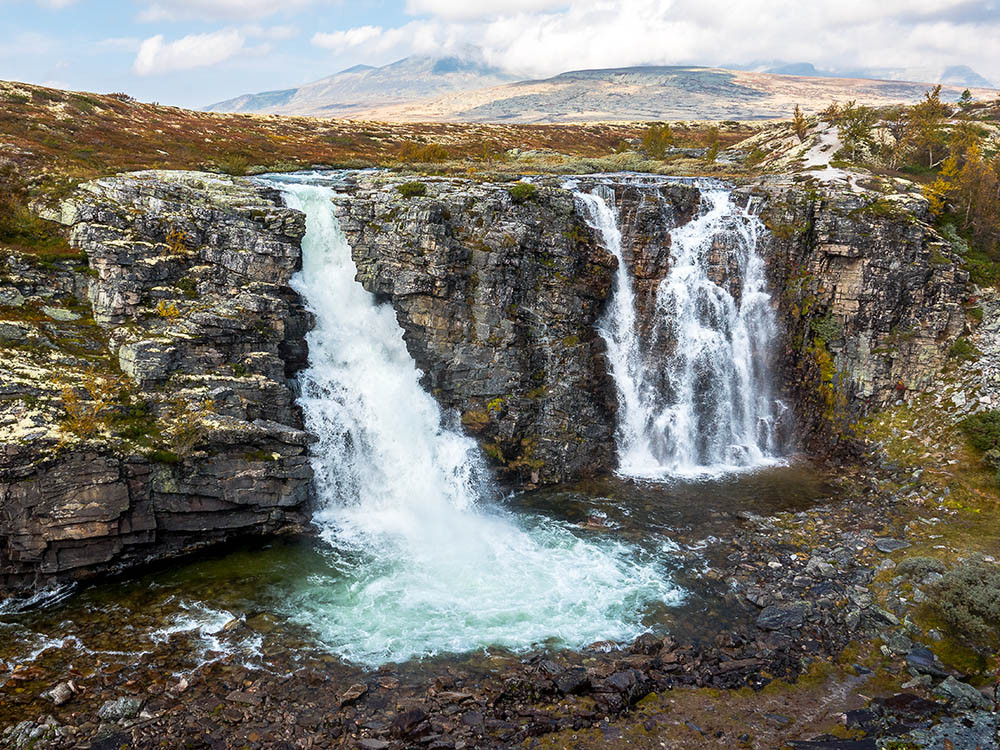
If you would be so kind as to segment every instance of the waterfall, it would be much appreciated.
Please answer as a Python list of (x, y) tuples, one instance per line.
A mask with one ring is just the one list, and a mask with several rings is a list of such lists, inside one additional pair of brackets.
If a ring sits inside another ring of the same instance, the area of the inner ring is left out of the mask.
[(371, 666), (439, 653), (460, 652), (496, 645), (519, 651), (549, 642), (576, 647), (601, 639), (624, 640), (645, 631), (642, 619), (649, 607), (678, 602), (682, 596), (661, 562), (639, 550), (610, 540), (585, 539), (577, 528), (541, 517), (517, 516), (501, 508), (475, 442), (450, 426), (435, 400), (419, 386), (420, 373), (408, 352), (392, 306), (378, 303), (355, 279), (356, 269), (331, 203), (333, 188), (316, 174), (269, 178), (283, 193), (287, 205), (306, 213), (303, 271), (292, 281), (317, 319), (309, 338), (309, 367), (299, 377), (300, 403), (308, 430), (319, 439), (313, 448), (317, 506), (314, 517), (337, 575), (312, 577), (286, 605), (291, 616), (318, 634), (329, 649), (350, 660)]
[[(715, 184), (703, 187), (699, 216), (671, 230), (669, 269), (657, 288), (649, 334), (641, 335), (629, 266), (624, 255), (622, 234), (613, 188), (600, 184), (590, 193), (576, 193), (606, 248), (618, 259), (612, 299), (598, 327), (608, 347), (608, 356), (619, 397), (619, 414), (616, 438), (621, 474), (647, 478), (718, 473), (773, 464), (780, 460), (776, 434), (777, 415), (783, 407), (774, 397), (770, 365), (777, 328), (758, 245), (766, 229), (752, 210), (736, 205), (728, 188)], [(711, 254), (719, 253), (736, 279), (712, 278)]]

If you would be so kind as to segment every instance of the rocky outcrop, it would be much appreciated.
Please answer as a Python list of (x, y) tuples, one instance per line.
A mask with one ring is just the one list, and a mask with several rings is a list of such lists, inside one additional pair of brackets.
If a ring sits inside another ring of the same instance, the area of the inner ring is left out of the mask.
[(784, 379), (797, 404), (802, 428), (814, 443), (849, 437), (852, 421), (930, 386), (946, 363), (951, 346), (966, 327), (965, 309), (970, 293), (967, 274), (951, 247), (931, 227), (927, 202), (913, 186), (901, 185), (903, 192), (889, 193), (804, 185), (776, 178), (746, 190), (764, 200), (762, 215), (771, 232), (767, 251), (768, 269), (785, 328), (783, 360)]
[[(366, 177), (337, 204), (364, 286), (393, 304), (426, 384), (444, 406), (456, 409), (496, 461), (522, 480), (558, 481), (613, 469), (616, 402), (594, 326), (611, 291), (612, 258), (608, 258), (567, 190), (548, 180), (524, 202), (513, 201), (506, 185), (425, 179), (426, 195), (408, 198), (398, 192), (399, 180)], [(926, 386), (945, 364), (950, 346), (964, 328), (967, 274), (930, 224), (926, 202), (914, 188), (895, 194), (767, 178), (736, 189), (736, 200), (757, 210), (770, 230), (763, 238), (769, 278), (783, 331), (775, 358), (807, 448), (828, 450), (846, 437), (854, 420)], [(670, 231), (692, 219), (702, 209), (700, 189), (693, 182), (625, 179), (611, 189), (619, 212), (625, 262), (631, 267), (641, 334), (649, 332), (658, 285), (670, 268)], [(709, 275), (739, 298), (739, 280), (731, 245), (720, 235), (709, 259)], [(580, 189), (591, 188), (587, 178), (579, 179)]]
[[(300, 265), (303, 216), (283, 207), (277, 192), (246, 180), (194, 173), (151, 172), (90, 182), (63, 206), (61, 217), (83, 257), (41, 261), (9, 252), (0, 286), (0, 338), (5, 346), (0, 414), (0, 587), (9, 589), (123, 567), (247, 534), (270, 533), (302, 522), (311, 476), (307, 455), (310, 438), (303, 432), (288, 380), (304, 365), (308, 314), (288, 281)], [(554, 181), (526, 187), (429, 178), (409, 187), (398, 177), (360, 173), (333, 199), (364, 287), (392, 306), (429, 391), (479, 441), (502, 475), (521, 486), (576, 479), (614, 469), (617, 401), (597, 325), (611, 291), (615, 260), (600, 244), (570, 192)], [(779, 359), (808, 446), (829, 449), (858, 417), (925, 387), (944, 364), (950, 345), (965, 325), (966, 274), (929, 224), (925, 201), (916, 193), (887, 194), (770, 178), (737, 188), (737, 199), (757, 204), (770, 231), (764, 253), (783, 328)], [(632, 179), (613, 187), (641, 319), (650, 319), (657, 286), (670, 267), (670, 232), (700, 211), (700, 190), (691, 183)], [(709, 258), (712, 278), (735, 285), (730, 247), (720, 239)]]
[(307, 444), (288, 379), (304, 365), (308, 314), (288, 282), (301, 263), (302, 215), (284, 208), (277, 193), (247, 181), (203, 174), (150, 172), (89, 182), (63, 205), (61, 220), (70, 227), (71, 244), (86, 257), (53, 265), (12, 253), (6, 257), (1, 333), (6, 338), (2, 377), (5, 395), (0, 411), (0, 592), (69, 579), (174, 555), (239, 536), (268, 534), (303, 523), (311, 476)]
[(400, 182), (361, 176), (354, 188), (337, 199), (337, 211), (358, 267), (358, 279), (370, 291), (394, 305), (409, 350), (424, 374), (424, 384), (446, 409), (457, 411), (464, 427), (478, 438), (489, 456), (507, 477), (527, 483), (553, 482), (595, 474), (614, 466), (615, 395), (595, 323), (610, 292), (614, 260), (595, 240), (592, 232), (577, 213), (570, 192), (545, 187), (517, 201), (505, 185), (472, 183), (464, 180), (428, 180), (425, 196), (406, 198), (398, 188)]

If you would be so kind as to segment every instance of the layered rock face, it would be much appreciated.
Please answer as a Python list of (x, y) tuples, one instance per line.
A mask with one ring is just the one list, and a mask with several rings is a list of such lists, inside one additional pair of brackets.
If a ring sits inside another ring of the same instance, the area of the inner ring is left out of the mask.
[[(277, 192), (247, 180), (192, 173), (149, 173), (98, 180), (81, 188), (60, 215), (85, 258), (41, 262), (9, 252), (0, 286), (0, 381), (0, 591), (122, 568), (247, 534), (267, 534), (304, 523), (312, 471), (289, 379), (304, 365), (309, 315), (288, 282), (301, 263), (302, 214), (284, 208)], [(360, 173), (334, 202), (365, 288), (393, 307), (428, 390), (482, 445), (502, 476), (521, 486), (570, 480), (614, 470), (617, 398), (597, 326), (612, 290), (615, 261), (593, 232), (570, 191), (553, 182), (519, 194), (508, 185), (425, 178), (424, 194), (407, 197), (398, 178)], [(965, 326), (966, 275), (927, 222), (926, 205), (917, 193), (885, 196), (772, 179), (737, 188), (737, 200), (754, 202), (771, 231), (763, 251), (783, 329), (777, 356), (808, 447), (830, 447), (857, 417), (925, 386), (944, 364), (950, 344)], [(649, 325), (659, 283), (670, 269), (670, 231), (700, 212), (700, 190), (691, 184), (623, 182), (613, 190), (642, 328)], [(739, 293), (730, 247), (722, 239), (711, 247), (710, 276)]]
[(762, 214), (771, 231), (767, 255), (772, 287), (785, 325), (784, 378), (795, 399), (804, 432), (824, 441), (832, 436), (829, 427), (846, 435), (851, 421), (930, 385), (945, 364), (951, 344), (966, 329), (965, 305), (970, 295), (968, 276), (949, 246), (932, 228), (926, 200), (917, 192), (884, 195), (825, 188), (810, 190), (788, 181), (772, 180), (745, 191), (764, 198)]
[(614, 466), (615, 394), (595, 324), (610, 291), (614, 259), (597, 241), (575, 208), (571, 192), (542, 187), (529, 199), (516, 202), (506, 186), (442, 180), (426, 181), (426, 197), (405, 198), (397, 184), (377, 177), (361, 177), (352, 192), (338, 197), (337, 211), (358, 267), (358, 279), (370, 291), (394, 305), (409, 350), (424, 374), (424, 384), (446, 409), (457, 411), (465, 428), (477, 437), (503, 475), (524, 483), (548, 483), (605, 472)]
[[(594, 327), (610, 294), (613, 265), (567, 191), (551, 183), (521, 205), (513, 202), (505, 186), (426, 180), (427, 196), (406, 199), (391, 181), (363, 177), (354, 194), (339, 198), (339, 212), (365, 287), (391, 301), (405, 331), (407, 344), (442, 405), (461, 411), (466, 428), (479, 436), (492, 456), (523, 480), (557, 481), (612, 470), (615, 465), (613, 438), (617, 403)], [(945, 363), (950, 345), (966, 324), (962, 305), (968, 296), (967, 275), (929, 223), (926, 201), (916, 192), (888, 195), (766, 178), (736, 189), (736, 201), (753, 205), (771, 231), (762, 238), (771, 290), (782, 328), (775, 362), (806, 447), (826, 452), (848, 433), (853, 420), (927, 385)], [(625, 259), (633, 279), (641, 336), (652, 323), (657, 288), (670, 268), (671, 232), (701, 212), (701, 191), (695, 184), (625, 180), (613, 187)], [(732, 248), (721, 235), (710, 250), (709, 275), (739, 299), (740, 282)], [(579, 189), (592, 187), (583, 177)]]
[(58, 272), (11, 253), (7, 260), (6, 297), (5, 318), (21, 318), (6, 342), (2, 376), (5, 396), (0, 413), (0, 592), (107, 571), (184, 552), (241, 535), (271, 533), (303, 522), (311, 478), (307, 444), (288, 379), (306, 363), (304, 335), (310, 324), (300, 298), (287, 284), (301, 262), (302, 215), (282, 207), (280, 195), (247, 181), (196, 173), (148, 173), (95, 181), (82, 187), (63, 207), (61, 220), (70, 226), (71, 244), (85, 252), (89, 266), (64, 262)]

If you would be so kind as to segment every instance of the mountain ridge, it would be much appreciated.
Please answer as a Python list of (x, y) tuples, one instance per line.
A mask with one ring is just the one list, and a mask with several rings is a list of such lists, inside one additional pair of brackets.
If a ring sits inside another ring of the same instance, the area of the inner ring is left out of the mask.
[[(752, 120), (788, 117), (797, 104), (807, 111), (816, 111), (835, 101), (855, 100), (874, 105), (914, 103), (935, 83), (880, 78), (844, 77), (816, 69), (811, 63), (792, 63), (763, 70), (738, 70), (705, 66), (651, 65), (569, 70), (547, 78), (517, 80), (511, 73), (486, 63), (480, 55), (467, 53), (438, 56), (411, 56), (380, 67), (357, 65), (300, 87), (244, 95), (208, 106), (206, 111), (340, 117), (394, 121), (518, 122), (531, 123), (669, 120)], [(986, 80), (966, 66), (953, 66), (941, 74), (944, 99), (958, 100), (968, 80)], [(972, 92), (979, 98), (997, 96), (997, 90), (981, 85)]]

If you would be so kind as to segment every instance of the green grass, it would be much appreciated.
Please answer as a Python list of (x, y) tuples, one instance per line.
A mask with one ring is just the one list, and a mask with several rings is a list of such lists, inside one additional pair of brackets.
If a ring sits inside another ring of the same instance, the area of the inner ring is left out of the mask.
[(524, 182), (519, 182), (508, 188), (508, 192), (515, 204), (522, 204), (534, 198), (537, 193), (537, 189), (533, 184)]

